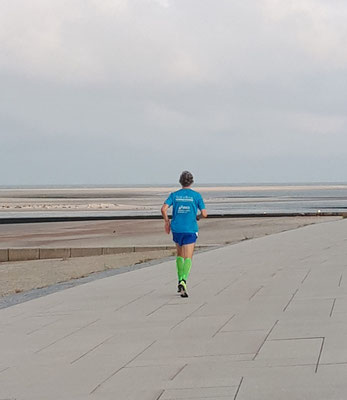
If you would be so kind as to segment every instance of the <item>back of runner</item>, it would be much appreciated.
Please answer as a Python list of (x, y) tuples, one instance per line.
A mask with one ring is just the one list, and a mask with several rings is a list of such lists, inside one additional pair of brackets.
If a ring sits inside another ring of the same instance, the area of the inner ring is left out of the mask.
[[(171, 193), (160, 210), (165, 221), (165, 230), (168, 235), (171, 231), (173, 236), (173, 240), (176, 244), (177, 252), (176, 264), (178, 279), (178, 291), (182, 297), (188, 297), (187, 290), (187, 280), (192, 264), (192, 259), (195, 245), (198, 235), (198, 226), (197, 221), (201, 216), (207, 218), (207, 211), (203, 200), (201, 194), (191, 189), (191, 187), (194, 181), (193, 176), (189, 171), (183, 171), (180, 177), (179, 181), (182, 186), (181, 190)], [(173, 206), (171, 226), (167, 213), (168, 208)], [(198, 216), (198, 210), (202, 212)]]

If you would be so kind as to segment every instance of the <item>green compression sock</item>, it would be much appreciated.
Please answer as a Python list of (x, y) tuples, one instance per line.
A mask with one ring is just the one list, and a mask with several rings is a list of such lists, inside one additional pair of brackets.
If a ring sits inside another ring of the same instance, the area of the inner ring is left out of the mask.
[(184, 258), (179, 256), (176, 259), (176, 264), (178, 279), (179, 283), (183, 278), (184, 266)]
[(187, 279), (189, 275), (192, 264), (192, 262), (191, 258), (186, 258), (184, 259), (183, 276), (183, 280), (187, 281)]

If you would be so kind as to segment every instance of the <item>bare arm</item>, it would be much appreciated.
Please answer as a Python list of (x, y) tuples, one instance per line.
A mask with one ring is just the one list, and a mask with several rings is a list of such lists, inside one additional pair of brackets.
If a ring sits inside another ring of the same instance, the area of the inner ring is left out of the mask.
[(165, 222), (164, 221), (165, 227), (165, 231), (168, 235), (170, 232), (170, 222), (167, 213), (167, 211), (169, 207), (167, 204), (164, 204), (161, 209), (161, 213), (163, 217)]
[(200, 217), (207, 218), (208, 214), (207, 215), (207, 211), (208, 210), (204, 209), (200, 211), (202, 212), (197, 216), (197, 220), (199, 220), (202, 218)]

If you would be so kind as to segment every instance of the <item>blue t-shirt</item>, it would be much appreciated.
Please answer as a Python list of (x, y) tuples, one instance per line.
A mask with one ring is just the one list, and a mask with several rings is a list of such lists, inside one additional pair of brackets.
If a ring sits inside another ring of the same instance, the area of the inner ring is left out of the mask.
[(205, 209), (205, 205), (201, 195), (197, 192), (191, 189), (181, 189), (177, 191), (172, 193), (171, 193), (165, 202), (169, 207), (173, 206), (172, 218), (171, 225), (171, 231), (178, 233), (193, 233), (198, 232), (198, 225), (196, 219), (198, 209), (201, 210)]

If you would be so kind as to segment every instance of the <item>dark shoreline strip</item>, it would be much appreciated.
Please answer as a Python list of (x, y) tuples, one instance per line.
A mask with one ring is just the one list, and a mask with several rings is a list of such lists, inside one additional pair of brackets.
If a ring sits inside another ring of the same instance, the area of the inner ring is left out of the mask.
[[(120, 215), (114, 216), (97, 216), (53, 217), (22, 217), (4, 218), (0, 218), (0, 224), (13, 224), (32, 223), (55, 222), (91, 221), (112, 220), (151, 220), (162, 219), (162, 215)], [(239, 218), (284, 217), (306, 217), (329, 216), (329, 217), (336, 216), (344, 217), (347, 214), (343, 212), (312, 212), (302, 213), (299, 212), (295, 213), (256, 213), (234, 214), (209, 214), (208, 218)]]

